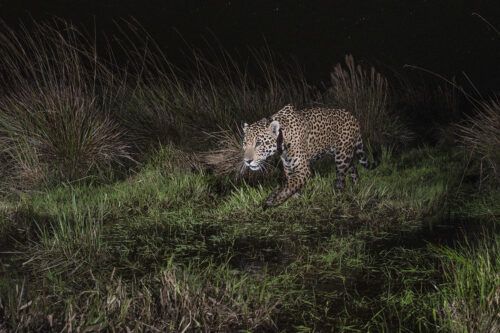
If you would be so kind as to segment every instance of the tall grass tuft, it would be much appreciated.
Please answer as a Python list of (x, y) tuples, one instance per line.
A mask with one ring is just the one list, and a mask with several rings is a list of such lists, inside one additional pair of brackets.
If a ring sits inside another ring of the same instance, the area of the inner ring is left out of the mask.
[(345, 59), (345, 65), (338, 63), (331, 74), (331, 87), (326, 97), (329, 104), (332, 104), (340, 108), (344, 108), (353, 113), (360, 123), (362, 134), (367, 145), (374, 147), (384, 145), (398, 145), (406, 142), (411, 139), (411, 135), (409, 131), (405, 129), (400, 121), (391, 108), (391, 90), (387, 78), (377, 71), (373, 66), (368, 69), (356, 63), (352, 55), (347, 55)]
[(500, 277), (498, 273), (500, 266), (500, 261), (498, 255), (500, 248), (500, 238), (493, 236), (493, 240), (486, 236), (476, 248), (466, 243), (458, 249), (443, 248), (437, 249), (444, 271), (444, 277), (448, 283), (443, 285), (439, 291), (441, 306), (439, 320), (443, 327), (452, 332), (480, 332), (491, 333), (500, 331), (500, 319), (499, 315), (500, 301)]
[(35, 28), (29, 31), (25, 29), (16, 32), (4, 25), (0, 34), (0, 57), (2, 61), (2, 85), (6, 91), (0, 98), (0, 153), (11, 185), (17, 188), (29, 188), (52, 181), (71, 181), (94, 174), (108, 173), (113, 165), (119, 164), (131, 157), (128, 151), (128, 145), (123, 139), (123, 134), (117, 123), (111, 119), (110, 113), (113, 108), (118, 106), (118, 97), (121, 92), (119, 81), (97, 58), (94, 46), (70, 24), (57, 22), (51, 26), (35, 23)]
[(234, 173), (237, 175), (243, 174), (244, 170), (242, 150), (242, 142), (243, 134), (239, 130), (236, 134), (228, 130), (217, 132), (210, 134), (218, 144), (217, 148), (203, 154), (202, 153), (202, 158), (205, 163), (212, 168), (215, 174), (222, 175)]
[(479, 161), (481, 180), (490, 180), (496, 184), (500, 181), (500, 103), (498, 99), (477, 103), (477, 114), (469, 118), (463, 123), (456, 126), (457, 134), (461, 143), (471, 158), (473, 158)]
[(102, 237), (102, 229), (106, 214), (104, 202), (99, 202), (95, 210), (88, 209), (82, 210), (77, 207), (75, 195), (73, 195), (71, 209), (67, 214), (63, 213), (52, 220), (40, 218), (37, 225), (37, 236), (38, 240), (31, 243), (24, 251), (26, 257), (23, 265), (37, 276), (41, 276), (46, 271), (50, 271), (53, 276), (60, 276), (64, 278), (66, 273), (77, 274), (90, 268), (96, 267), (98, 262), (103, 262), (106, 256), (104, 243)]

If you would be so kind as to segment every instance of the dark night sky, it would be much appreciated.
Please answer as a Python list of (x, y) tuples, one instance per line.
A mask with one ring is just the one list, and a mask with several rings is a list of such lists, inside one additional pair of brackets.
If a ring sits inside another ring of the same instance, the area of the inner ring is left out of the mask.
[(45, 19), (55, 15), (88, 27), (96, 26), (99, 32), (113, 33), (114, 21), (133, 16), (145, 27), (166, 51), (167, 55), (174, 62), (182, 62), (181, 48), (184, 44), (179, 35), (188, 42), (201, 47), (203, 38), (213, 33), (225, 48), (245, 53), (246, 47), (261, 47), (267, 44), (270, 49), (283, 55), (295, 57), (306, 70), (310, 79), (317, 80), (326, 79), (333, 64), (341, 61), (345, 53), (352, 53), (357, 58), (390, 66), (403, 71), (402, 64), (418, 65), (449, 76), (466, 71), (479, 86), (496, 89), (500, 86), (499, 68), (500, 52), (500, 37), (477, 17), (472, 16), (473, 11), (480, 14), (500, 29), (500, 0), (395, 0), (269, 1), (213, 1), (105, 0), (95, 1), (73, 0), (0, 0), (0, 17), (12, 26), (28, 18)]

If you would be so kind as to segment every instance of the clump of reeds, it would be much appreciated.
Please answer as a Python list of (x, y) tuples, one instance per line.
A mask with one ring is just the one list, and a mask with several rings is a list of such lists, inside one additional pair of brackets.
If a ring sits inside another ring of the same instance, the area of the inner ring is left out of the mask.
[(331, 87), (328, 92), (327, 101), (337, 107), (346, 109), (354, 115), (360, 123), (363, 137), (367, 145), (371, 146), (390, 145), (395, 145), (406, 142), (411, 139), (411, 133), (403, 127), (401, 122), (391, 108), (391, 92), (387, 78), (376, 70), (373, 66), (368, 68), (355, 63), (353, 55), (347, 55), (345, 59), (345, 65), (338, 63), (331, 74)]
[(217, 143), (217, 148), (203, 154), (202, 153), (202, 158), (213, 170), (215, 174), (221, 175), (234, 173), (239, 174), (244, 171), (243, 159), (242, 138), (241, 132), (235, 133), (227, 130), (225, 131), (215, 132), (210, 134)]
[(476, 102), (476, 114), (468, 117), (465, 122), (456, 125), (457, 133), (460, 142), (468, 153), (469, 157), (473, 158), (479, 162), (481, 181), (490, 179), (497, 184), (500, 180), (500, 103), (497, 97), (488, 101), (480, 102)]
[(70, 181), (91, 175), (109, 172), (112, 166), (131, 158), (128, 145), (122, 138), (123, 133), (116, 122), (111, 119), (110, 112), (117, 105), (116, 100), (120, 90), (115, 84), (116, 78), (97, 59), (93, 46), (69, 24), (58, 22), (53, 25), (44, 25), (35, 23), (35, 29), (16, 32), (5, 26), (0, 34), (0, 57), (2, 61), (2, 85), (5, 90), (0, 99), (0, 153), (5, 164), (9, 183), (17, 188), (27, 188), (55, 180)]

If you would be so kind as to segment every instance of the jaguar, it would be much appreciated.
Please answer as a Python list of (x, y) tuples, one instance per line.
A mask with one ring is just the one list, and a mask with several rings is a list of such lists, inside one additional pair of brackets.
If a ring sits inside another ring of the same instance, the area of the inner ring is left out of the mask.
[(297, 110), (290, 103), (269, 118), (265, 118), (251, 124), (243, 123), (243, 166), (253, 171), (258, 171), (264, 168), (267, 159), (276, 154), (280, 156), (284, 170), (286, 181), (268, 196), (263, 205), (264, 209), (282, 204), (289, 198), (299, 193), (311, 176), (311, 163), (328, 154), (333, 154), (337, 176), (335, 186), (339, 190), (344, 189), (346, 175), (349, 174), (354, 184), (359, 178), (355, 162), (356, 159), (364, 167), (371, 169), (375, 167), (377, 163), (370, 163), (365, 152), (358, 121), (352, 114), (344, 109), (338, 109), (319, 107)]

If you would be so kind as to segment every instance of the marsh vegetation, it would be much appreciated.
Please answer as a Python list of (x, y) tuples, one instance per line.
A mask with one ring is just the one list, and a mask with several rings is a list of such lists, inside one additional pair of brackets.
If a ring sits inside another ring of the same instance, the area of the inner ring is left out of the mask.
[[(112, 54), (98, 54), (91, 41), (63, 21), (16, 33), (6, 27), (0, 35), (1, 82), (0, 111), (0, 331), (104, 331), (231, 332), (235, 331), (446, 332), (497, 332), (500, 328), (499, 223), (500, 207), (498, 142), (500, 135), (498, 96), (472, 103), (475, 111), (463, 117), (452, 86), (421, 86), (380, 71), (349, 56), (332, 70), (330, 87), (320, 89), (309, 84), (298, 66), (291, 65), (267, 51), (254, 51), (252, 72), (221, 50), (217, 62), (211, 62), (193, 49), (193, 72), (183, 72), (169, 63), (154, 43), (140, 45), (131, 37), (121, 44), (128, 60), (119, 66)], [(251, 122), (274, 113), (289, 102), (299, 106), (322, 105), (348, 107), (360, 120), (370, 151), (382, 161), (376, 170), (361, 170), (361, 182), (341, 192), (334, 190), (335, 171), (327, 161), (319, 161), (301, 197), (264, 212), (259, 204), (280, 181), (279, 165), (264, 175), (240, 174), (240, 122)], [(417, 112), (430, 112), (442, 121), (425, 126), (425, 137), (413, 121)]]

